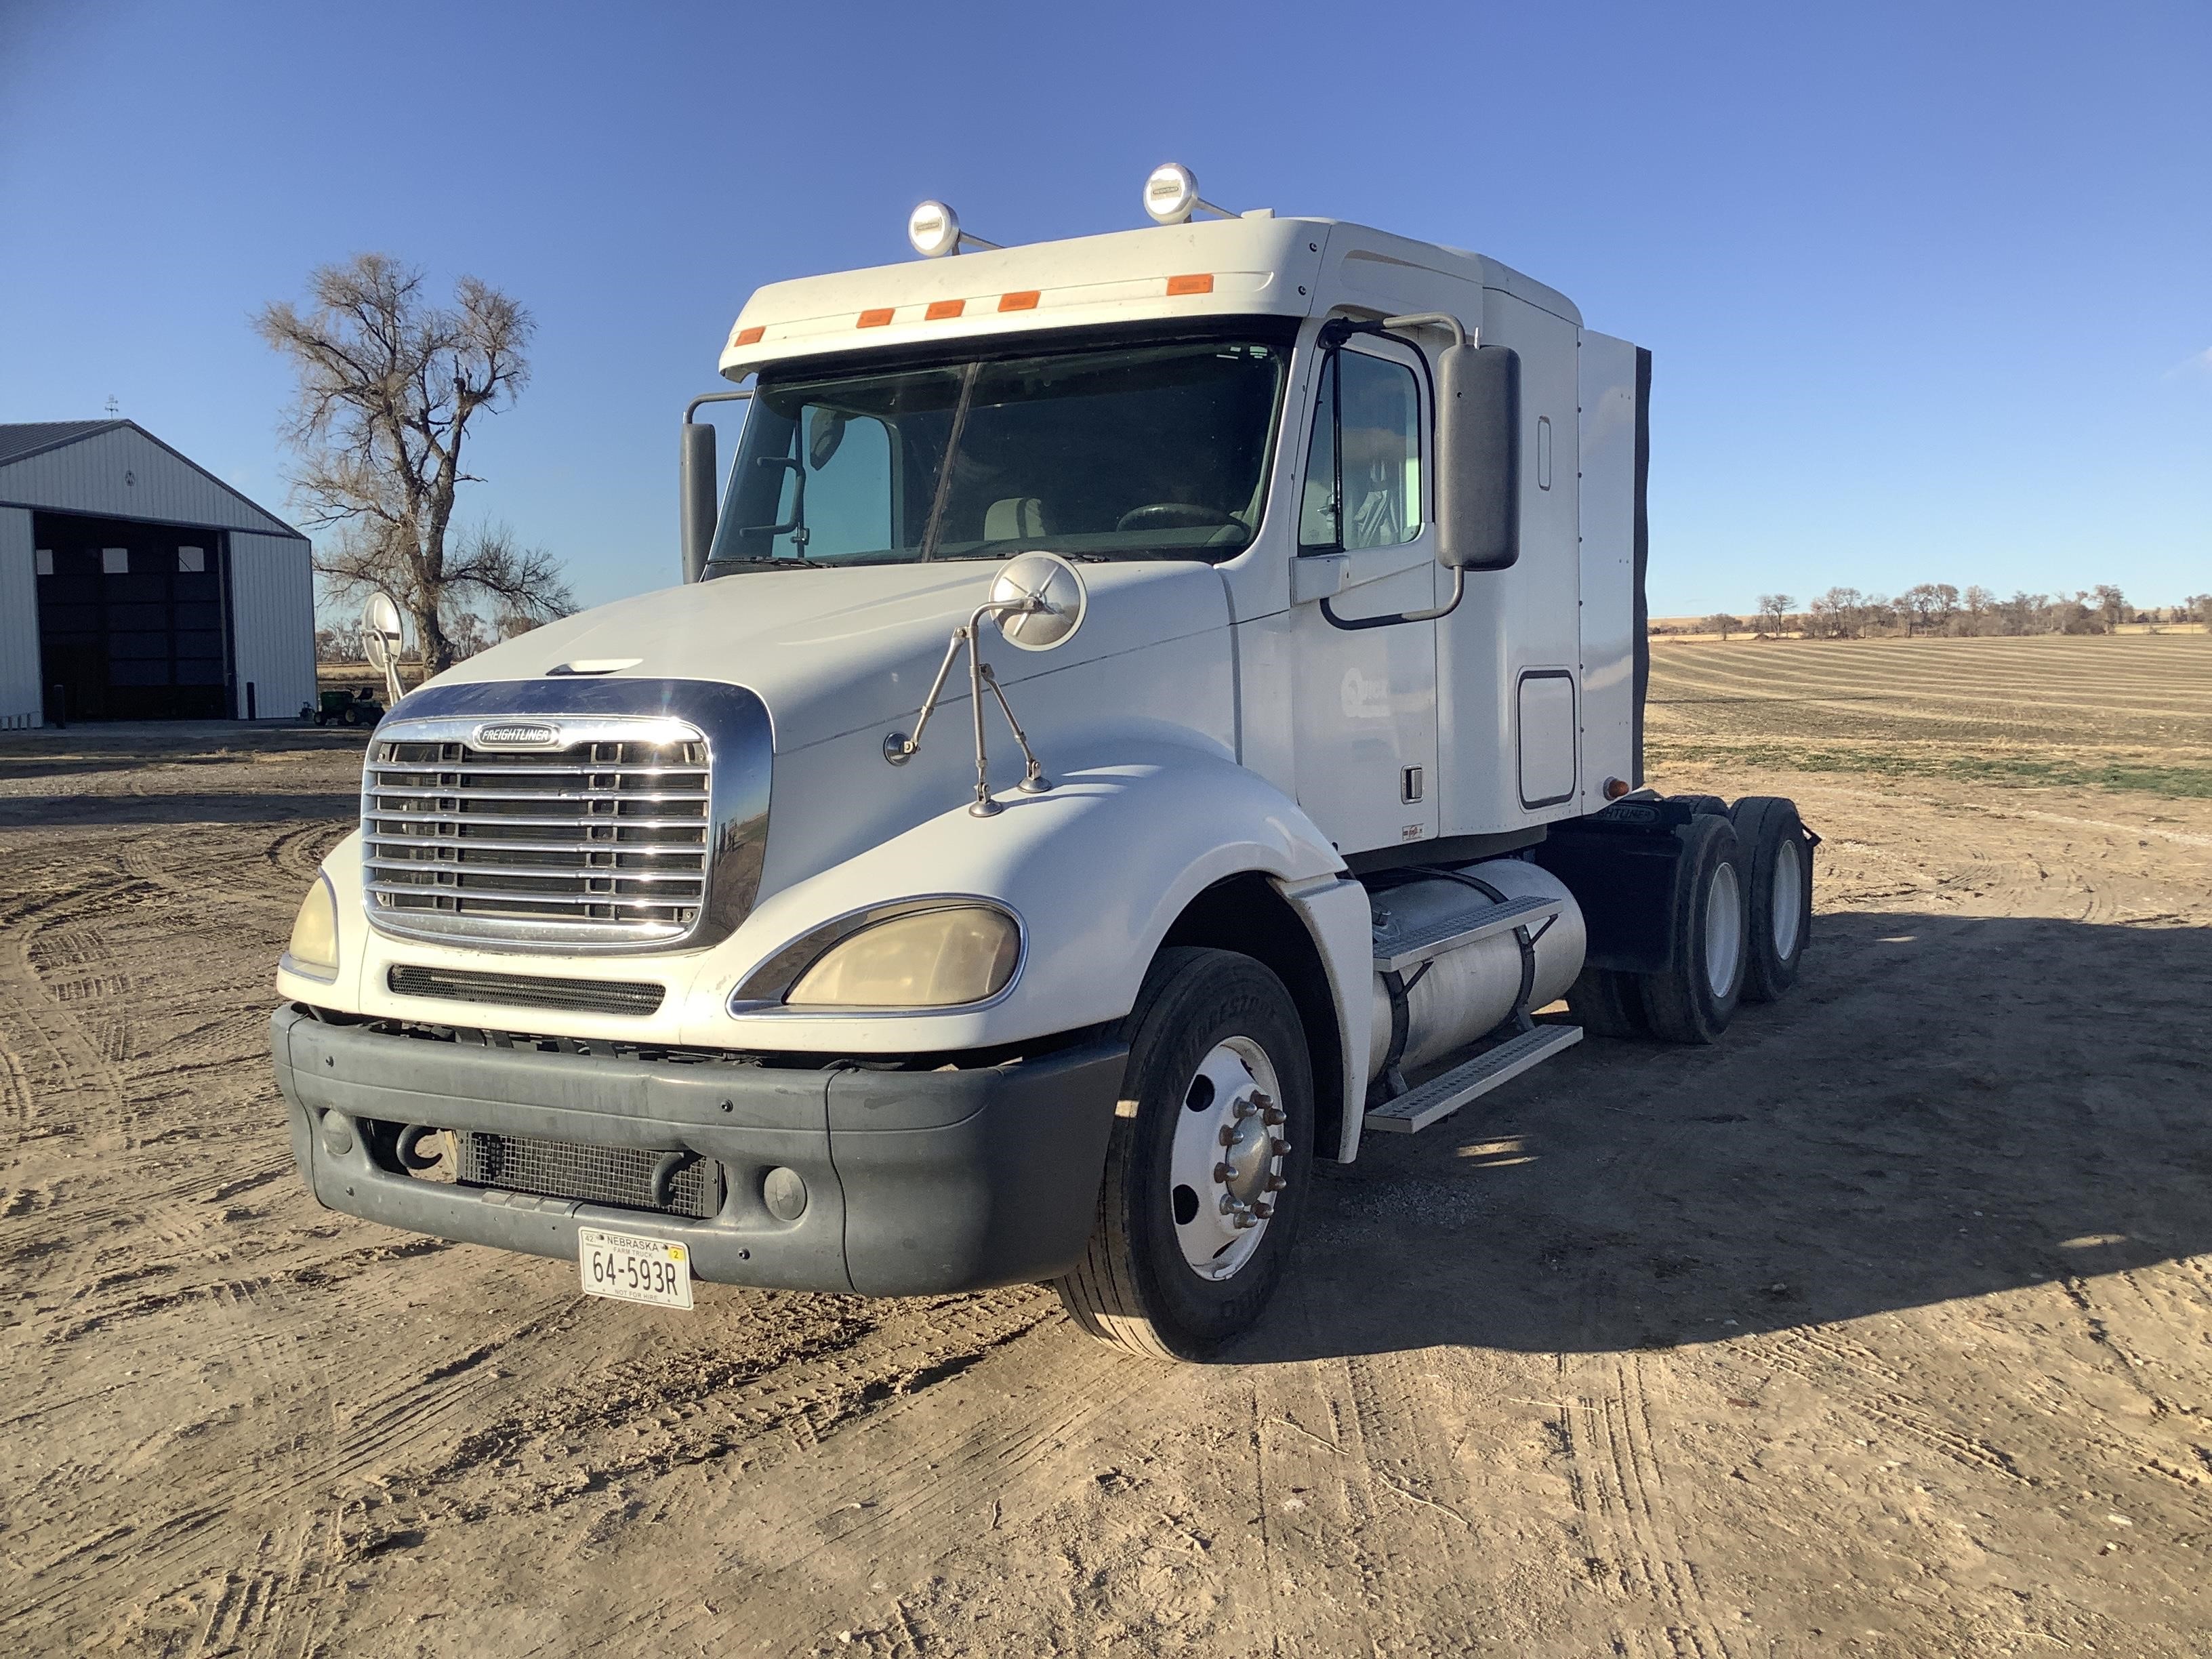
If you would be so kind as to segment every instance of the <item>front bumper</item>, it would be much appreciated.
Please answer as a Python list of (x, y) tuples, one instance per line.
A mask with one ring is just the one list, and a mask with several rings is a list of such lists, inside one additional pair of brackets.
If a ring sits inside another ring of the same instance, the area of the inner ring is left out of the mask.
[[(272, 1051), (296, 1160), (319, 1201), (330, 1208), (434, 1236), (574, 1260), (580, 1228), (615, 1226), (685, 1243), (696, 1276), (712, 1281), (777, 1288), (896, 1295), (956, 1291), (1054, 1277), (1079, 1257), (1093, 1224), (1106, 1145), (1126, 1061), (1125, 1046), (1097, 1042), (988, 1067), (909, 1072), (786, 1069), (739, 1063), (650, 1061), (441, 1042), (323, 1022), (289, 1005), (272, 1015)], [(605, 1147), (690, 1152), (723, 1166), (720, 1208), (704, 1219), (418, 1179), (373, 1157), (365, 1123), (429, 1127)], [(791, 1220), (770, 1213), (763, 1184), (774, 1169), (795, 1170), (805, 1185), (805, 1208)]]

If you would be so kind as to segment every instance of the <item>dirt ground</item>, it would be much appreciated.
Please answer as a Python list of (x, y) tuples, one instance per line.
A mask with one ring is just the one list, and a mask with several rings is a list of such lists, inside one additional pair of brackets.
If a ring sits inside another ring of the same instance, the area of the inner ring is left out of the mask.
[(1798, 992), (1703, 1051), (1590, 1042), (1418, 1138), (1376, 1137), (1355, 1166), (1326, 1169), (1285, 1295), (1228, 1364), (1170, 1370), (1086, 1343), (1041, 1287), (895, 1304), (704, 1288), (688, 1317), (581, 1297), (574, 1266), (415, 1238), (316, 1209), (293, 1171), (264, 1049), (271, 964), (312, 869), (352, 814), (358, 740), (314, 733), (213, 758), (24, 744), (0, 752), (0, 1632), (18, 1655), (1504, 1654), (1534, 1659), (1800, 1659), (1812, 1655), (2202, 1654), (2212, 1642), (2212, 801), (2078, 788), (1989, 789), (1954, 780), (1677, 768), (1667, 787), (1795, 794), (1822, 835), (1816, 946)]

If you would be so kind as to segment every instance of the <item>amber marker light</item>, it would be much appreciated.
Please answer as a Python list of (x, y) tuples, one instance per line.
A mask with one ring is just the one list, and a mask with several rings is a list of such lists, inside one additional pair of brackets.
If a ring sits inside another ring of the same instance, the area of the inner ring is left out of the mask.
[(764, 334), (764, 325), (752, 325), (738, 331), (732, 340), (732, 344), (740, 347), (754, 344), (761, 341)]
[(958, 318), (963, 314), (965, 301), (956, 299), (933, 301), (927, 305), (925, 314), (925, 320), (936, 320)]
[(886, 326), (892, 321), (894, 312), (893, 308), (865, 309), (859, 316), (856, 326), (862, 329)]
[(1212, 273), (1172, 276), (1167, 281), (1166, 293), (1170, 296), (1211, 294), (1213, 290), (1214, 278)]
[(1039, 304), (1041, 295), (1040, 290), (1027, 290), (1007, 293), (1000, 295), (997, 309), (1001, 313), (1036, 310)]
[(1632, 786), (1627, 781), (1618, 777), (1608, 777), (1603, 786), (1603, 796), (1609, 801), (1620, 799), (1631, 793)]

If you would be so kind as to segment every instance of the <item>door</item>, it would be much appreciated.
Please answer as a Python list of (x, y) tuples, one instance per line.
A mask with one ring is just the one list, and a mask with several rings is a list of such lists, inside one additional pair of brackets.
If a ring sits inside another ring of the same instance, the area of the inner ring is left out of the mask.
[(1292, 572), (1297, 793), (1300, 805), (1346, 855), (1429, 839), (1437, 834), (1437, 643), (1434, 621), (1348, 629), (1340, 623), (1432, 608), (1439, 591), (1429, 510), (1429, 386), (1419, 356), (1397, 342), (1361, 337), (1346, 343), (1326, 359), (1310, 416), (1302, 487), (1297, 562)]
[(33, 519), (44, 692), (49, 721), (231, 717), (221, 592), (221, 532), (40, 513)]

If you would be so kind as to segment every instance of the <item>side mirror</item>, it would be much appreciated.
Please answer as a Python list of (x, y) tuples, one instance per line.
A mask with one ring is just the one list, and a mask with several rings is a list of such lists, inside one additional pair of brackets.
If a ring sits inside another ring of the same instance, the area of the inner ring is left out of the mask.
[(680, 514), (680, 547), (684, 579), (687, 583), (702, 580), (712, 550), (718, 519), (718, 487), (715, 428), (696, 419), (701, 406), (712, 403), (749, 402), (756, 394), (752, 389), (700, 394), (687, 404), (681, 431), (679, 496)]
[(681, 428), (680, 472), (681, 551), (684, 582), (700, 581), (712, 546), (717, 516), (716, 486), (716, 434), (713, 424), (687, 420)]
[(1437, 552), (1440, 564), (1452, 570), (1497, 570), (1512, 567), (1519, 554), (1521, 415), (1520, 364), (1517, 353), (1509, 347), (1460, 345), (1447, 349), (1436, 359)]

